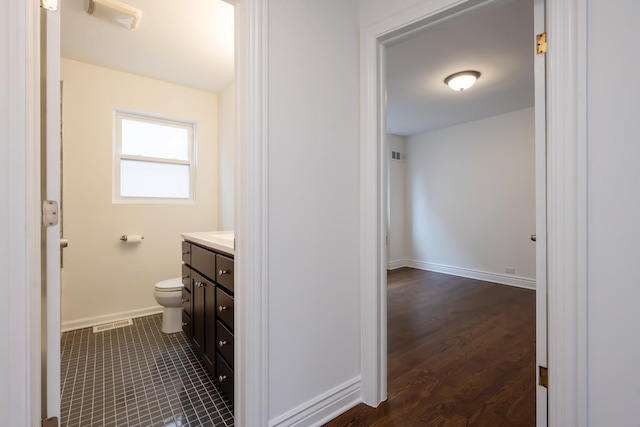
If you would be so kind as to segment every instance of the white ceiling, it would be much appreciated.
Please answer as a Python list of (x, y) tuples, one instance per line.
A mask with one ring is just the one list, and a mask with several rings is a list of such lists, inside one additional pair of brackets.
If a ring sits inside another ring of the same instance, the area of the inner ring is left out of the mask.
[[(234, 75), (234, 7), (221, 0), (123, 0), (128, 4), (142, 10), (142, 17), (136, 30), (131, 31), (113, 22), (101, 18), (99, 13), (94, 16), (86, 14), (87, 0), (65, 0), (61, 2), (61, 53), (63, 57), (158, 79), (212, 92), (218, 92), (232, 82)], [(100, 5), (96, 4), (97, 12)]]
[[(389, 133), (406, 136), (533, 106), (534, 102), (534, 75), (533, 70), (535, 39), (533, 29), (533, 2), (529, 0), (498, 0), (431, 25), (401, 42), (387, 48), (387, 129)], [(463, 70), (475, 70), (481, 72), (481, 76), (473, 87), (464, 92), (454, 92), (443, 82), (446, 76)]]

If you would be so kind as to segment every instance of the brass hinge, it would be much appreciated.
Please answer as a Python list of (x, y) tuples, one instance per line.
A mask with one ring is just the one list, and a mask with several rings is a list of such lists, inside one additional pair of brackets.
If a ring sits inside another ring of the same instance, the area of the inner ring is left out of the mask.
[(542, 387), (548, 388), (548, 368), (540, 366), (539, 367), (539, 385), (544, 386)]
[(547, 36), (545, 31), (544, 33), (538, 34), (536, 37), (536, 53), (538, 54), (542, 54), (547, 52)]
[(52, 417), (42, 420), (41, 425), (41, 427), (58, 427), (59, 425), (58, 421), (58, 417)]

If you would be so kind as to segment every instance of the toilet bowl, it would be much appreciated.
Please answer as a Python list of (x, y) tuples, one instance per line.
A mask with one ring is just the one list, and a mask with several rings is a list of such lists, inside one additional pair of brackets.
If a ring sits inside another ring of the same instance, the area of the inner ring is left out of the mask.
[(182, 290), (184, 286), (182, 282), (181, 278), (174, 278), (155, 283), (154, 296), (158, 304), (163, 306), (163, 317), (161, 331), (164, 333), (176, 333), (182, 331)]

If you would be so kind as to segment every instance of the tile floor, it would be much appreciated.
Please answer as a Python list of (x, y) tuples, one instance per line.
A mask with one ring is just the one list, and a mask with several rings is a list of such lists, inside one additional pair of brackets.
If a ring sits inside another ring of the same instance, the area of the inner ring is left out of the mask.
[(209, 373), (192, 349), (184, 333), (166, 334), (160, 333), (161, 315), (133, 319), (133, 325), (94, 334), (90, 328), (67, 332), (62, 337), (61, 396), (61, 426), (67, 427), (110, 426), (172, 426), (221, 426), (228, 427), (234, 425), (233, 410), (229, 401), (219, 389), (216, 381)]

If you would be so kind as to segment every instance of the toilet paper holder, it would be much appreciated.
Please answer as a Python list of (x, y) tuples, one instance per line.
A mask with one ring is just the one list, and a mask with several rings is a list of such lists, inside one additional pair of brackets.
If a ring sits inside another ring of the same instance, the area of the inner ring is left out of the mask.
[(140, 235), (129, 235), (125, 234), (120, 237), (120, 240), (125, 242), (129, 241), (134, 242), (138, 242), (144, 239), (144, 236)]

